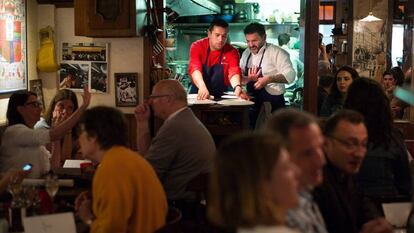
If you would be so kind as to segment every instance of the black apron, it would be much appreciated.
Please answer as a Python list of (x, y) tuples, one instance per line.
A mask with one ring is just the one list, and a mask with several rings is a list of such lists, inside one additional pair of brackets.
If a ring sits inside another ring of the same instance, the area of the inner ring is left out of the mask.
[[(260, 94), (258, 93), (264, 89), (264, 88), (257, 90), (254, 87), (254, 85), (255, 81), (249, 81), (246, 85), (246, 87), (247, 91), (250, 96), (255, 96), (255, 97)], [(247, 59), (244, 71), (244, 76), (248, 76), (248, 69), (249, 71), (248, 64), (252, 54), (250, 53)], [(261, 70), (261, 65), (263, 60), (266, 49), (265, 47), (261, 58), (259, 64), (258, 69)], [(263, 77), (262, 72), (263, 71), (260, 71), (259, 78)]]
[[(264, 102), (270, 102), (272, 107), (272, 112), (277, 109), (285, 106), (285, 101), (283, 95), (272, 95), (267, 92), (264, 87), (260, 89), (255, 89), (254, 85), (256, 81), (250, 81), (246, 84), (246, 88), (249, 95), (254, 97), (254, 103), (249, 109), (249, 123), (251, 128), (255, 128), (257, 118), (260, 110)], [(248, 76), (248, 64), (251, 57), (251, 52), (247, 59), (245, 66), (244, 72), (244, 76)], [(261, 70), (262, 69), (261, 65), (263, 60), (266, 49), (265, 47), (257, 69)], [(263, 77), (263, 73), (264, 72), (260, 71), (258, 78)]]
[[(203, 80), (210, 94), (211, 95), (212, 95), (216, 98), (220, 98), (227, 89), (226, 88), (224, 84), (224, 65), (221, 64), (223, 55), (223, 48), (221, 51), (219, 61), (217, 64), (213, 65), (210, 67), (208, 67), (208, 60), (210, 53), (210, 48), (208, 48), (207, 53), (207, 55), (205, 61), (204, 61), (202, 70)], [(196, 85), (192, 84), (190, 90), (190, 94), (193, 94), (198, 93), (198, 89)]]

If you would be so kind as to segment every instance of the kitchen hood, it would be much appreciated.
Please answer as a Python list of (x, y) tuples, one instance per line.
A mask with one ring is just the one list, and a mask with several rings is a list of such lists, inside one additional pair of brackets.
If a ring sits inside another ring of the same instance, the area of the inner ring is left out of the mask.
[(178, 13), (179, 16), (196, 16), (200, 15), (219, 14), (221, 13), (221, 8), (215, 3), (210, 0), (166, 0), (166, 6), (170, 8), (174, 11)]

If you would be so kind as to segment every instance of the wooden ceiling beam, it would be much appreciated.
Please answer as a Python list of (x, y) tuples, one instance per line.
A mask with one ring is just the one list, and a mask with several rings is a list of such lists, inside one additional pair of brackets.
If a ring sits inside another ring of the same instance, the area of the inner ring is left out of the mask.
[(56, 6), (54, 7), (62, 8), (73, 7), (74, 5), (74, 1), (72, 0), (37, 0), (38, 4), (53, 4)]

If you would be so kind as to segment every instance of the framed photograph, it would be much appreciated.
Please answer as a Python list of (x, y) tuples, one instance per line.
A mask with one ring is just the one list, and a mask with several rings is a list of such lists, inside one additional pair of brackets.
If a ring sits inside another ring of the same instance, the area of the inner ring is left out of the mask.
[(9, 0), (7, 1), (0, 1), (4, 4), (0, 13), (0, 93), (8, 93), (20, 90), (27, 89), (27, 61), (26, 50), (27, 52), (26, 43), (26, 6), (25, 1), (19, 0)]
[(44, 110), (45, 104), (44, 105), (44, 100), (42, 88), (42, 81), (41, 79), (38, 79), (34, 80), (30, 80), (29, 83), (29, 90), (37, 94), (37, 98), (40, 104), (41, 103), (42, 110)]
[(115, 83), (116, 101), (116, 106), (122, 107), (127, 106), (136, 106), (138, 102), (138, 74), (136, 73), (115, 73), (114, 76)]
[(108, 51), (109, 43), (62, 43), (61, 68), (59, 78), (59, 88), (68, 88), (74, 91), (81, 91), (84, 85), (88, 85), (89, 90), (93, 93), (108, 93)]
[(89, 64), (79, 63), (62, 63), (60, 72), (59, 77), (59, 88), (62, 89), (66, 88), (75, 91), (82, 91), (84, 85), (88, 85), (89, 81), (90, 66)]
[(107, 91), (107, 79), (108, 81), (107, 74), (107, 63), (99, 62), (92, 62), (91, 65), (91, 90), (102, 93), (106, 93)]

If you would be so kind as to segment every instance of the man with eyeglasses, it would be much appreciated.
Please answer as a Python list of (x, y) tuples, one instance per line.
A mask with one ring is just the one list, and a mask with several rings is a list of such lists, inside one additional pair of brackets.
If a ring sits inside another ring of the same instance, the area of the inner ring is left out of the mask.
[[(153, 167), (162, 183), (167, 195), (169, 204), (179, 208), (183, 210), (182, 206), (190, 206), (195, 199), (194, 193), (188, 192), (186, 190), (187, 183), (192, 179), (201, 173), (206, 173), (210, 171), (212, 160), (215, 153), (215, 144), (209, 132), (193, 113), (191, 109), (187, 107), (187, 98), (186, 93), (182, 85), (176, 80), (162, 80), (154, 86), (152, 93), (146, 101), (136, 107), (135, 114), (137, 125), (137, 139), (138, 151), (143, 154)], [(149, 120), (151, 115), (150, 108), (152, 108), (155, 117), (159, 118), (164, 121), (154, 138), (151, 139), (149, 124)]]
[(324, 168), (324, 180), (321, 186), (317, 187), (314, 191), (314, 197), (320, 209), (326, 223), (327, 228), (330, 233), (388, 233), (393, 231), (392, 227), (385, 219), (381, 217), (380, 212), (377, 207), (360, 192), (356, 187), (353, 178), (359, 171), (367, 150), (368, 133), (364, 121), (363, 117), (360, 113), (350, 110), (340, 110), (328, 119), (324, 126), (325, 144), (324, 149), (327, 160), (327, 164)]

